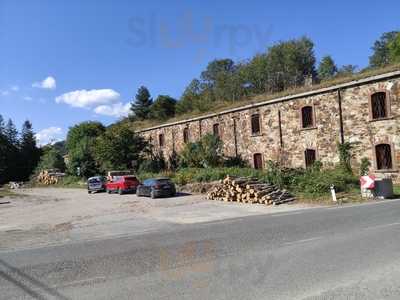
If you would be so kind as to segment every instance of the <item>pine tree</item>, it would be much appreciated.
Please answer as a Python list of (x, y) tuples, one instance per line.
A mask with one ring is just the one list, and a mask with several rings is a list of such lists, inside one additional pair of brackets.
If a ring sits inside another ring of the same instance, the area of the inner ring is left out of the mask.
[(138, 91), (135, 97), (135, 102), (131, 103), (132, 119), (137, 120), (144, 120), (148, 118), (150, 114), (150, 108), (153, 102), (149, 91), (146, 87), (142, 86), (138, 89)]
[(12, 120), (10, 119), (9, 119), (4, 129), (4, 134), (10, 144), (16, 147), (18, 147), (18, 132)]
[(338, 71), (338, 69), (334, 61), (331, 56), (326, 56), (324, 57), (323, 57), (319, 65), (318, 70), (318, 76), (320, 80), (326, 80), (331, 78), (335, 76)]
[(32, 128), (32, 124), (28, 120), (24, 122), (21, 133), (20, 148), (20, 155), (19, 175), (21, 180), (27, 180), (37, 166), (40, 156), (40, 152), (38, 148), (37, 148), (35, 136)]
[(5, 125), (4, 124), (4, 120), (1, 114), (0, 117), (0, 184), (4, 183), (7, 179), (6, 177), (6, 173), (8, 166), (8, 162), (7, 157), (9, 146), (8, 142), (4, 134)]

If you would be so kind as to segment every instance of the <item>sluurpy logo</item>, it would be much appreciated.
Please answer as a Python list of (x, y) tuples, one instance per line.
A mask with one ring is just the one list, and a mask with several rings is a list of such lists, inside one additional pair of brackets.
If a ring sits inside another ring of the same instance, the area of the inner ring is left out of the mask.
[(190, 11), (185, 11), (173, 20), (167, 19), (157, 12), (150, 12), (147, 17), (139, 16), (131, 17), (128, 22), (129, 36), (126, 42), (133, 47), (154, 47), (168, 49), (174, 49), (191, 48), (196, 58), (200, 58), (216, 48), (227, 48), (230, 56), (234, 56), (238, 54), (238, 50), (245, 48), (258, 51), (265, 51), (272, 34), (272, 26), (263, 26), (256, 24), (225, 24), (219, 23), (216, 19), (209, 16), (200, 17), (196, 16)]

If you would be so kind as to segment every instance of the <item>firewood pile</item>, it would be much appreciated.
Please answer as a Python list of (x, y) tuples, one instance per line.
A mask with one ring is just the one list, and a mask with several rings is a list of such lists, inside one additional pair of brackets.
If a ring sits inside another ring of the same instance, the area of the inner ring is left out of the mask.
[(261, 182), (255, 178), (245, 177), (237, 177), (227, 176), (225, 179), (221, 180), (219, 184), (215, 185), (207, 195), (207, 199), (212, 200), (217, 200), (229, 202), (256, 203), (271, 205), (277, 205), (290, 202), (295, 200), (294, 196), (284, 189), (280, 189), (275, 185)]
[(37, 177), (37, 182), (41, 184), (47, 185), (51, 185), (56, 184), (59, 182), (60, 178), (64, 177), (65, 175), (64, 173), (56, 172), (55, 172), (51, 170), (44, 170), (40, 172)]

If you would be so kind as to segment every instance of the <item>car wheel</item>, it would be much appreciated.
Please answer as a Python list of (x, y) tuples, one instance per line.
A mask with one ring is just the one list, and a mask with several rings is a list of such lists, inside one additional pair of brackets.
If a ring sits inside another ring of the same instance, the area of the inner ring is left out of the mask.
[(111, 194), (111, 190), (107, 189), (106, 188), (106, 192), (109, 194)]
[(89, 189), (88, 192), (88, 194), (91, 194), (92, 193)]
[(122, 189), (118, 189), (118, 194), (120, 195), (124, 194), (123, 193)]
[(152, 190), (150, 194), (150, 196), (153, 200), (155, 198), (155, 194), (153, 190)]

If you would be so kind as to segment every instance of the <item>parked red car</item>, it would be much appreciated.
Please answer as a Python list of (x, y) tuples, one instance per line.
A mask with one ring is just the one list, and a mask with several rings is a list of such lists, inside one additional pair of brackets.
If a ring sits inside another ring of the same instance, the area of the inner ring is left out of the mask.
[(134, 176), (128, 175), (130, 176), (115, 176), (111, 179), (113, 180), (108, 181), (106, 185), (106, 189), (107, 193), (110, 193), (115, 192), (121, 195), (124, 193), (132, 192), (136, 192), (136, 188), (140, 183), (138, 179)]

